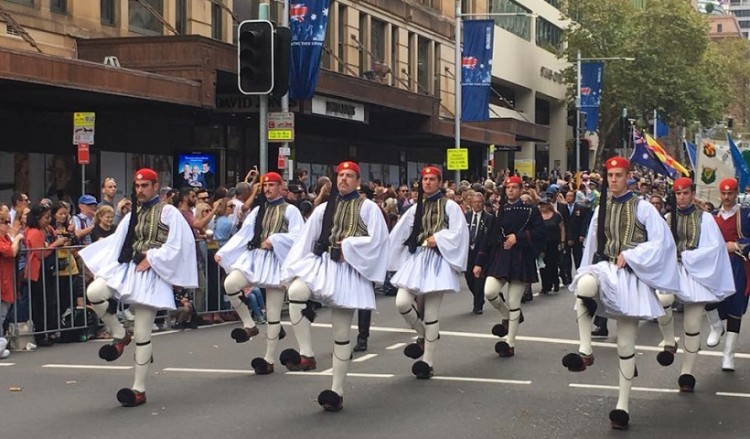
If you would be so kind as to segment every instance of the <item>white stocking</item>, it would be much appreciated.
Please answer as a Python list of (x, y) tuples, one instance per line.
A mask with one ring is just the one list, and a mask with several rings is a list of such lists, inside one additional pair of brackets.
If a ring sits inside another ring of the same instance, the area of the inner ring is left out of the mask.
[(310, 298), (311, 292), (307, 285), (297, 277), (288, 288), (289, 302), (289, 312), (293, 330), (299, 346), (299, 353), (307, 357), (313, 357), (314, 353), (312, 348), (311, 335), (311, 323), (302, 313), (307, 306), (307, 302)]
[(588, 311), (582, 298), (593, 299), (597, 298), (599, 286), (595, 277), (591, 275), (584, 275), (579, 279), (576, 293), (578, 296), (575, 307), (579, 332), (579, 353), (587, 355), (591, 355), (593, 352), (591, 341), (592, 321), (593, 317)]
[(509, 312), (508, 307), (500, 295), (501, 290), (505, 285), (507, 283), (489, 275), (486, 279), (484, 292), (485, 298), (492, 306), (500, 312), (503, 320), (509, 319)]
[(224, 286), (227, 297), (240, 318), (245, 328), (252, 328), (256, 326), (247, 305), (241, 300), (244, 288), (250, 285), (249, 283), (242, 273), (238, 270), (232, 270), (225, 279)]
[(352, 351), (350, 340), (350, 331), (354, 313), (354, 309), (332, 308), (331, 313), (334, 341), (332, 365), (333, 367), (333, 380), (331, 389), (341, 397), (344, 393), (344, 384), (350, 364)]
[(514, 344), (520, 322), (521, 311), (520, 307), (521, 299), (526, 287), (525, 283), (518, 281), (510, 281), (508, 289), (508, 302), (509, 316), (508, 333), (506, 341), (510, 347), (514, 347)]
[(674, 302), (674, 295), (670, 294), (665, 294), (659, 293), (658, 296), (660, 302), (665, 311), (665, 315), (658, 318), (659, 329), (663, 337), (665, 347), (667, 346), (676, 347), (674, 324), (672, 305)]
[(632, 383), (635, 373), (635, 351), (636, 333), (638, 326), (638, 320), (634, 318), (620, 317), (616, 319), (617, 325), (617, 350), (620, 358), (619, 363), (619, 393), (616, 408), (629, 412), (629, 400)]
[(433, 359), (434, 353), (439, 337), (439, 311), (442, 301), (444, 292), (441, 291), (437, 292), (433, 292), (425, 294), (424, 313), (425, 343), (422, 361), (433, 367)]
[(683, 316), (685, 334), (684, 345), (684, 359), (681, 374), (688, 374), (692, 375), (694, 364), (700, 349), (700, 330), (702, 322), (702, 315), (705, 303), (686, 303), (684, 309), (684, 318)]
[(124, 338), (126, 334), (125, 328), (120, 322), (115, 314), (106, 313), (109, 306), (108, 299), (113, 297), (116, 291), (108, 286), (103, 278), (97, 278), (87, 287), (87, 296), (98, 317), (104, 322), (111, 332), (113, 338), (120, 339)]
[(152, 327), (154, 323), (157, 311), (156, 309), (141, 305), (131, 305), (134, 309), (135, 318), (134, 325), (134, 341), (136, 345), (135, 358), (135, 377), (132, 390), (141, 392), (145, 392), (146, 388), (146, 381), (152, 358), (153, 347), (151, 342), (152, 332)]
[(415, 301), (415, 295), (403, 288), (399, 288), (397, 292), (396, 301), (396, 306), (399, 312), (403, 317), (408, 325), (416, 331), (419, 337), (425, 337), (425, 331), (424, 320), (420, 319), (417, 312)]
[(277, 349), (281, 327), (281, 311), (284, 299), (284, 291), (280, 289), (270, 287), (266, 289), (266, 305), (268, 322), (267, 327), (267, 345), (265, 359), (269, 364), (273, 364)]

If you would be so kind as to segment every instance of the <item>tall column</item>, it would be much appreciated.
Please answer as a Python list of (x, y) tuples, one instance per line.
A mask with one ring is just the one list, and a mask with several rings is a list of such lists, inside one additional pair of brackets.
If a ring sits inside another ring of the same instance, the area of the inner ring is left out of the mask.
[[(535, 91), (531, 90), (524, 90), (516, 94), (516, 110), (523, 112), (527, 119), (533, 122), (535, 121)], [(521, 150), (515, 153), (515, 160), (535, 160), (535, 142), (526, 142), (520, 142)], [(536, 173), (536, 168), (545, 166), (541, 164), (535, 164), (532, 172)], [(514, 170), (516, 165), (510, 164)], [(527, 175), (530, 177), (534, 177), (534, 175)]]
[(567, 108), (564, 102), (550, 102), (549, 162), (548, 164), (540, 164), (540, 166), (547, 166), (549, 170), (554, 169), (557, 160), (560, 165), (559, 170), (565, 170), (570, 168), (567, 162), (567, 149), (566, 149), (568, 129), (567, 124)]

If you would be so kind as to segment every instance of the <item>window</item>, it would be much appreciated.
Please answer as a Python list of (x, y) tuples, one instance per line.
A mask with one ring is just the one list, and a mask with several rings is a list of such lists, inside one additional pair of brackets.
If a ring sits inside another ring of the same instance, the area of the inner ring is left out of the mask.
[[(234, 14), (238, 17), (239, 21), (249, 20), (258, 18), (258, 0), (247, 0), (245, 1), (234, 1), (232, 6)], [(237, 30), (238, 24), (233, 22), (233, 44), (237, 44)]]
[[(132, 32), (147, 35), (161, 35), (163, 32), (163, 27), (161, 21), (148, 11), (141, 3), (134, 0), (129, 0), (129, 30)], [(143, 0), (159, 14), (163, 14), (163, 0)]]
[(7, 0), (14, 3), (16, 3), (23, 4), (29, 6), (34, 6), (34, 0)]
[(399, 30), (397, 26), (392, 26), (391, 33), (391, 59), (392, 81), (391, 85), (399, 87), (399, 83), (397, 79), (401, 77), (401, 74), (399, 64)]
[(116, 18), (116, 11), (117, 9), (115, 0), (100, 0), (100, 16), (101, 24), (109, 26), (116, 26), (117, 23)]
[(334, 58), (332, 54), (335, 54), (334, 47), (335, 43), (334, 38), (334, 30), (337, 22), (340, 18), (336, 12), (338, 10), (332, 1), (329, 5), (329, 10), (328, 21), (326, 27), (326, 34), (324, 44), (324, 50), (322, 51), (321, 62), (323, 68), (330, 69), (334, 66)]
[(430, 87), (432, 80), (430, 76), (431, 67), (430, 62), (430, 50), (431, 42), (429, 39), (419, 36), (418, 39), (417, 69), (418, 91), (419, 93), (430, 94)]
[[(528, 41), (531, 39), (531, 16), (499, 16), (494, 18), (495, 24), (499, 27), (520, 37)], [(491, 0), (490, 7), (490, 13), (522, 13), (530, 14), (531, 11), (512, 0)]]
[(722, 33), (723, 31), (723, 25), (720, 23), (718, 23), (716, 28), (716, 32), (718, 33)]
[(461, 13), (463, 14), (467, 14), (475, 12), (474, 9), (475, 9), (473, 0), (461, 0)]
[(62, 14), (66, 14), (67, 12), (67, 0), (50, 0), (50, 10), (55, 13)]
[(367, 17), (364, 13), (359, 13), (359, 32), (357, 36), (357, 41), (353, 41), (354, 44), (357, 45), (359, 57), (359, 74), (362, 75), (366, 72), (370, 71), (370, 67), (366, 61), (368, 57), (366, 50), (367, 42), (366, 40), (367, 36)]
[(545, 19), (538, 17), (536, 20), (536, 45), (555, 54), (562, 47), (563, 31), (559, 28)]
[(175, 27), (179, 34), (183, 35), (187, 33), (187, 0), (176, 0), (175, 19)]
[(382, 62), (385, 60), (386, 44), (386, 40), (385, 36), (386, 32), (386, 23), (382, 21), (373, 18), (371, 21), (371, 36), (370, 40), (373, 62)]
[(221, 6), (211, 3), (212, 29), (212, 39), (223, 40), (223, 11)]
[(434, 43), (434, 78), (433, 95), (440, 97), (441, 86), (440, 82), (442, 77), (441, 60), (441, 47), (439, 43)]
[(407, 72), (408, 86), (409, 90), (413, 91), (415, 86), (414, 75), (415, 75), (414, 66), (415, 55), (416, 47), (415, 48), (417, 38), (415, 34), (410, 32), (408, 39), (408, 49), (407, 68)]
[(559, 9), (560, 5), (560, 0), (543, 0), (547, 3), (558, 9)]
[(345, 6), (341, 6), (339, 10), (339, 16), (337, 34), (338, 34), (337, 55), (339, 61), (338, 72), (343, 73), (345, 70), (345, 66), (348, 60), (345, 52), (346, 42), (349, 40), (346, 35), (346, 29), (348, 22), (348, 8)]
[(750, 21), (741, 21), (743, 22), (739, 22), (739, 27), (744, 29), (749, 28), (750, 28)]

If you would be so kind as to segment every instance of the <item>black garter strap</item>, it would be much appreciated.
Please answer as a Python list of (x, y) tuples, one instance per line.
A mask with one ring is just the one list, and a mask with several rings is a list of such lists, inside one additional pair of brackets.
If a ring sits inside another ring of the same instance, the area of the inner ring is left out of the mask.
[(276, 325), (281, 323), (281, 321), (267, 321), (267, 324), (272, 325)]
[(107, 302), (107, 300), (104, 300), (95, 302), (92, 301), (91, 304), (94, 305), (99, 305)]
[(298, 304), (306, 305), (307, 303), (307, 301), (291, 300), (290, 298), (289, 303), (294, 304)]
[(440, 321), (437, 320), (432, 321), (423, 323), (426, 325), (431, 325), (436, 324)]
[(515, 308), (517, 309), (510, 309), (507, 311), (512, 312), (521, 311), (521, 309), (519, 308)]
[(239, 295), (244, 291), (241, 290), (231, 294), (229, 293), (227, 293), (227, 296), (229, 296), (233, 297)]
[(696, 337), (694, 336), (699, 336), (700, 334), (700, 332), (692, 333), (687, 333), (686, 331), (685, 336)]
[(412, 312), (413, 311), (418, 314), (419, 314), (415, 307), (413, 305), (410, 309), (405, 312), (400, 312), (401, 315), (406, 315)]
[(350, 340), (346, 340), (348, 341), (334, 341), (335, 344), (341, 346), (350, 344)]
[(631, 354), (633, 355), (625, 356), (626, 357), (620, 356), (619, 358), (622, 360), (626, 360), (631, 359), (635, 357), (635, 353)]
[(151, 340), (150, 340), (146, 342), (136, 342), (136, 346), (138, 347), (139, 346), (145, 346), (149, 344), (151, 344)]

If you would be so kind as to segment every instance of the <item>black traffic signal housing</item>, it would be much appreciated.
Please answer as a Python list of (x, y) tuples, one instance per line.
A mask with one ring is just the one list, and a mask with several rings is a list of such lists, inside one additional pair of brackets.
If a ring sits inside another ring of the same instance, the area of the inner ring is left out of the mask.
[(274, 86), (271, 95), (275, 97), (282, 97), (287, 93), (289, 88), (290, 72), (291, 50), (291, 30), (287, 27), (276, 27), (274, 48), (275, 52), (274, 65)]
[(248, 95), (268, 95), (274, 88), (274, 63), (275, 59), (274, 46), (274, 25), (268, 20), (245, 20), (238, 26), (238, 86), (241, 93)]

